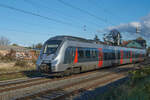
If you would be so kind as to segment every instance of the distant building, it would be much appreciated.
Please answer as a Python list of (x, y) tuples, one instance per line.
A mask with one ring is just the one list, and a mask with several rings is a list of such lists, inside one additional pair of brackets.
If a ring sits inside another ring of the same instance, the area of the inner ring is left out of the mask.
[(24, 51), (22, 52), (27, 51), (29, 50), (25, 48), (20, 46), (14, 46), (8, 45), (10, 46), (0, 46), (0, 50), (2, 50), (9, 51), (13, 49), (15, 51)]
[(146, 48), (146, 40), (145, 40), (141, 37), (137, 38), (136, 40), (133, 40), (140, 44), (143, 48)]
[(142, 45), (137, 42), (133, 40), (133, 41), (128, 42), (125, 46), (131, 48), (144, 48), (141, 46)]
[(29, 49), (19, 46), (0, 46), (0, 55), (4, 56), (12, 54), (10, 55), (18, 59), (24, 59), (28, 60), (37, 59), (37, 58), (39, 54), (39, 50), (35, 50)]
[(138, 38), (134, 40), (123, 41), (122, 43), (122, 47), (123, 46), (131, 48), (146, 48), (146, 40), (145, 40), (141, 37)]
[(130, 40), (126, 41), (122, 41), (122, 44), (120, 45), (125, 46), (130, 42), (132, 41)]

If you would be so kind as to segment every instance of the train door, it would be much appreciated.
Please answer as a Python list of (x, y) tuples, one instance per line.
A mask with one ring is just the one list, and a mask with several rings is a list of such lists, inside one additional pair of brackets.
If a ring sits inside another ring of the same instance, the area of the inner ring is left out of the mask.
[(104, 51), (104, 65), (107, 66), (111, 66), (112, 64), (112, 51), (111, 53), (112, 50), (107, 48), (105, 49), (104, 49), (103, 53)]

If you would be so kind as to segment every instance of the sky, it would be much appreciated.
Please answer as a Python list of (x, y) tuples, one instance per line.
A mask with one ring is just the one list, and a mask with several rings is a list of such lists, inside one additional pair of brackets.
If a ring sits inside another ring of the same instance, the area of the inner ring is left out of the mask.
[[(30, 46), (37, 43), (42, 43), (51, 37), (58, 35), (68, 35), (81, 37), (89, 39), (93, 39), (95, 34), (102, 40), (104, 33), (108, 32), (113, 29), (118, 29), (122, 35), (124, 40), (134, 39), (140, 36), (147, 40), (150, 45), (149, 37), (150, 39), (150, 10), (149, 3), (150, 5), (150, 0), (0, 0), (0, 36), (6, 37), (10, 39), (11, 43), (16, 43), (23, 46)], [(136, 33), (136, 27), (140, 28), (139, 29), (139, 33)]]

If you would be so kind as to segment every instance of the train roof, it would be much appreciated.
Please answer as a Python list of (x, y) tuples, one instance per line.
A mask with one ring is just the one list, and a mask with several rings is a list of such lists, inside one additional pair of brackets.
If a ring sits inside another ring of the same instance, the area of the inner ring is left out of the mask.
[[(80, 42), (91, 43), (100, 44), (104, 46), (111, 47), (115, 47), (113, 46), (112, 46), (105, 44), (101, 41), (98, 41), (87, 39), (82, 38), (73, 36), (61, 35), (60, 36), (56, 36), (51, 38), (48, 40), (46, 41), (55, 40), (63, 40), (61, 41), (66, 40), (68, 40)], [(114, 46), (116, 47), (122, 49), (120, 48), (133, 49), (140, 49), (138, 48), (130, 48), (119, 46)]]
[(56, 36), (49, 39), (50, 40), (70, 40), (77, 41), (86, 42), (90, 42), (90, 43), (95, 40), (90, 40), (78, 37), (71, 36), (63, 35), (61, 36)]

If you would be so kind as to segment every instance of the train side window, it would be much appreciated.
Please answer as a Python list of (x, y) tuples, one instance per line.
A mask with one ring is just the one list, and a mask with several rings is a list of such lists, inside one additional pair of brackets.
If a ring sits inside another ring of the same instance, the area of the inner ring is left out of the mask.
[[(96, 58), (95, 57), (95, 53), (93, 48), (90, 49), (91, 58)], [(92, 59), (92, 60), (93, 60), (94, 59)]]
[(85, 54), (87, 58), (90, 58), (90, 49), (87, 48)]
[(81, 48), (79, 48), (78, 51), (78, 55), (79, 59), (83, 59), (84, 57), (84, 50)]
[(112, 54), (111, 50), (108, 50), (107, 59), (110, 60), (112, 59), (112, 55), (111, 52)]
[(92, 58), (95, 58), (96, 56), (95, 50), (93, 48), (92, 50)]
[(107, 60), (108, 57), (106, 56), (108, 56), (106, 52), (104, 52), (104, 60)]

